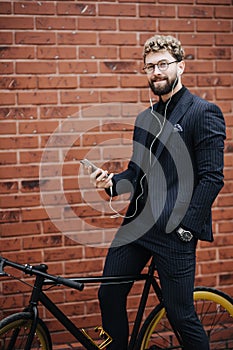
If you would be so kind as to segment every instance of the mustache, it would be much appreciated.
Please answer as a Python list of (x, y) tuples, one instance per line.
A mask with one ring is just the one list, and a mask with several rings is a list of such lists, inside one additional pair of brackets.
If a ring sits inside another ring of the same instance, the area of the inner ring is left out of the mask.
[(159, 77), (151, 78), (150, 80), (152, 83), (165, 80), (169, 80), (168, 79), (165, 75), (164, 77)]

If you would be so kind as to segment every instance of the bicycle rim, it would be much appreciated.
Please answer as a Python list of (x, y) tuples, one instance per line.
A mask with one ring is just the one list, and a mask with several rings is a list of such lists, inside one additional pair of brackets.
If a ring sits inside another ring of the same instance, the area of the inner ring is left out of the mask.
[[(0, 322), (0, 350), (23, 350), (25, 346), (30, 329), (32, 321), (32, 317), (30, 313), (26, 312), (21, 312), (23, 313), (14, 314), (6, 318)], [(50, 350), (52, 349), (50, 336), (48, 330), (43, 321), (39, 319), (38, 322), (34, 338), (32, 343), (31, 350)]]
[[(196, 311), (208, 336), (211, 350), (225, 350), (233, 349), (233, 303), (231, 298), (223, 293), (211, 288), (198, 287), (194, 293), (194, 300)], [(171, 349), (183, 349), (172, 329), (166, 315), (165, 308), (160, 304), (154, 309), (145, 321), (138, 338), (138, 345), (137, 349), (144, 350)]]

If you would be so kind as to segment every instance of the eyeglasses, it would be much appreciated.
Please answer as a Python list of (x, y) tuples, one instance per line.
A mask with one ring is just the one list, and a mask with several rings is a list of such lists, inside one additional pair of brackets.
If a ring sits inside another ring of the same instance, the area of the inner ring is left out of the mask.
[(154, 72), (155, 66), (157, 66), (160, 71), (166, 71), (168, 69), (169, 65), (173, 63), (178, 62), (177, 60), (175, 61), (170, 62), (164, 61), (160, 61), (156, 64), (154, 64), (150, 63), (144, 66), (143, 69), (146, 72), (144, 73), (150, 74)]

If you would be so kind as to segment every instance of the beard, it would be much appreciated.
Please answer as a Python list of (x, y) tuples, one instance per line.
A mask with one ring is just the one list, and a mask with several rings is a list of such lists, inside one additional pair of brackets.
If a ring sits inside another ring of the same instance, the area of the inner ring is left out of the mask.
[(167, 76), (163, 81), (164, 83), (166, 80), (166, 84), (156, 86), (155, 87), (154, 82), (156, 82), (156, 78), (155, 80), (149, 80), (149, 85), (151, 89), (154, 94), (155, 95), (160, 96), (168, 94), (175, 88), (178, 83), (178, 80), (177, 75), (176, 77), (170, 80), (169, 79)]

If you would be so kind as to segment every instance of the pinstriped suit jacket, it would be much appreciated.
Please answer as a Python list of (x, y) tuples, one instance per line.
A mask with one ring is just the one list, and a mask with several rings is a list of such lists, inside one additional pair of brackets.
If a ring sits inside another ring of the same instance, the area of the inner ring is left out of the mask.
[[(161, 117), (159, 123), (156, 117), (152, 115), (149, 108), (137, 116), (133, 138), (133, 153), (127, 169), (121, 173), (113, 176), (113, 194), (116, 195), (131, 191), (131, 199), (126, 216), (132, 215), (137, 209), (137, 214), (134, 218), (124, 220), (123, 225), (137, 218), (137, 223), (149, 218), (140, 214), (146, 206), (146, 212), (151, 211), (151, 215), (158, 229), (165, 233), (173, 232), (179, 225), (188, 229), (200, 240), (213, 241), (212, 231), (211, 208), (216, 197), (223, 185), (223, 164), (225, 129), (224, 119), (221, 111), (217, 106), (192, 94), (187, 89), (176, 105), (169, 118), (166, 122), (160, 135), (152, 146), (151, 142), (160, 130)], [(154, 104), (155, 111), (158, 104)], [(146, 175), (142, 181), (143, 173)], [(148, 135), (151, 136), (148, 143)]]

